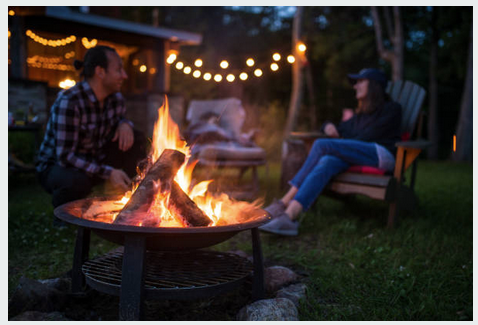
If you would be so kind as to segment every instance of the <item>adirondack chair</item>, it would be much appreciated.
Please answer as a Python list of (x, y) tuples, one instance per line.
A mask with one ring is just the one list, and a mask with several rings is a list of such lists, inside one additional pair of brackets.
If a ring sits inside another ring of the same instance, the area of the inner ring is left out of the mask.
[[(425, 98), (426, 92), (421, 86), (409, 81), (396, 81), (388, 83), (387, 92), (393, 100), (401, 104), (402, 108), (402, 118), (401, 125), (403, 141), (396, 144), (397, 150), (395, 168), (392, 175), (387, 175), (384, 170), (368, 166), (351, 166), (349, 170), (334, 177), (329, 183), (324, 191), (325, 195), (361, 194), (374, 199), (387, 201), (389, 205), (389, 210), (387, 226), (391, 228), (398, 221), (399, 212), (403, 209), (412, 209), (418, 204), (414, 189), (417, 167), (417, 158), (421, 151), (427, 148), (431, 143), (421, 139), (410, 141), (414, 130), (418, 130), (416, 137), (420, 137), (422, 118), (418, 118), (421, 107)], [(310, 134), (293, 132), (290, 136), (304, 140), (310, 144), (319, 136), (315, 133)], [(409, 184), (405, 185), (404, 173), (412, 165), (411, 178)]]
[[(202, 144), (199, 151), (194, 157), (198, 160), (197, 166), (209, 168), (234, 168), (239, 170), (238, 182), (247, 170), (252, 169), (252, 183), (247, 191), (247, 195), (241, 194), (231, 195), (237, 198), (246, 198), (253, 197), (259, 191), (259, 182), (257, 168), (261, 166), (267, 166), (266, 155), (265, 150), (255, 145), (249, 146), (242, 146), (218, 142), (220, 143)], [(227, 99), (207, 100), (192, 100), (188, 107), (186, 117), (187, 122), (191, 125), (199, 121), (202, 115), (208, 112), (213, 112), (219, 116), (218, 122), (220, 127), (229, 130), (232, 135), (237, 138), (241, 136), (241, 130), (245, 120), (245, 111), (239, 99), (233, 98), (225, 98)]]

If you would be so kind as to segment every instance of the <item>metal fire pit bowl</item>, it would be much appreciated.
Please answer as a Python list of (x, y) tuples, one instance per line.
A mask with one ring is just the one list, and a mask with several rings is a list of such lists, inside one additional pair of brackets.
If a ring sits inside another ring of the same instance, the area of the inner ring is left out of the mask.
[(267, 213), (261, 209), (254, 210), (252, 214), (246, 221), (242, 223), (223, 226), (203, 227), (143, 227), (113, 224), (94, 221), (82, 218), (83, 213), (94, 203), (100, 201), (109, 201), (117, 199), (110, 197), (98, 197), (96, 198), (88, 198), (70, 202), (56, 208), (54, 211), (55, 216), (64, 221), (78, 226), (90, 229), (102, 238), (120, 245), (124, 245), (125, 237), (131, 235), (144, 237), (146, 241), (146, 249), (160, 251), (176, 251), (198, 249), (208, 247), (222, 242), (230, 238), (239, 232), (249, 229), (256, 228), (270, 220)]

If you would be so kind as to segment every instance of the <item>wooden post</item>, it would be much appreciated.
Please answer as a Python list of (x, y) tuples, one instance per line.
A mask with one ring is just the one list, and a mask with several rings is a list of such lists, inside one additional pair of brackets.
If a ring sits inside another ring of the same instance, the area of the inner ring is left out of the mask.
[(166, 54), (169, 48), (169, 41), (163, 40), (165, 41), (155, 41), (153, 49), (153, 66), (157, 68), (153, 78), (151, 91), (155, 94), (165, 94), (169, 93), (170, 89), (170, 80), (169, 75), (170, 73), (169, 66), (166, 62)]
[(10, 29), (11, 34), (10, 43), (10, 57), (11, 61), (10, 70), (10, 77), (18, 79), (26, 79), (28, 74), (26, 58), (27, 58), (26, 38), (25, 34), (24, 25), (24, 17), (19, 15), (14, 16), (9, 18), (11, 22)]
[(303, 11), (303, 7), (298, 7), (293, 21), (292, 42), (293, 47), (292, 51), (294, 56), (296, 60), (292, 68), (292, 90), (291, 97), (285, 131), (284, 135), (284, 139), (286, 139), (294, 128), (300, 104), (302, 100), (302, 93), (303, 83), (302, 68), (303, 64), (301, 61), (299, 52), (297, 48), (300, 38), (300, 29), (302, 18)]

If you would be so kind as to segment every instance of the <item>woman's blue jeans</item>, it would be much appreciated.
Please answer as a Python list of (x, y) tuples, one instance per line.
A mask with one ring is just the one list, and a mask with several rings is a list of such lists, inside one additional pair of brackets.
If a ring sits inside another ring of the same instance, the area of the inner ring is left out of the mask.
[(318, 139), (314, 143), (306, 160), (299, 171), (289, 183), (299, 189), (294, 198), (297, 201), (301, 204), (304, 210), (308, 210), (330, 180), (335, 175), (346, 170), (352, 165), (363, 165), (367, 166), (378, 167), (379, 161), (375, 143), (346, 139)]

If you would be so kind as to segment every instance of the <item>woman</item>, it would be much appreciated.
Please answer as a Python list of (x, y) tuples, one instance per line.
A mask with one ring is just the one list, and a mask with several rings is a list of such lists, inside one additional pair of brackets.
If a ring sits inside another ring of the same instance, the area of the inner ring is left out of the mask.
[(281, 199), (274, 202), (264, 209), (272, 216), (272, 221), (259, 228), (264, 231), (282, 235), (294, 236), (298, 234), (299, 223), (295, 220), (301, 212), (308, 209), (316, 199), (333, 176), (348, 169), (352, 165), (361, 165), (377, 167), (389, 171), (393, 170), (395, 163), (395, 143), (400, 140), (401, 108), (399, 104), (392, 102), (385, 92), (387, 79), (384, 73), (376, 69), (363, 69), (357, 74), (348, 74), (349, 79), (354, 86), (359, 107), (337, 126), (330, 122), (325, 122), (321, 129), (329, 138), (319, 139), (315, 141), (304, 164), (296, 175), (289, 183), (291, 187)]

